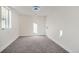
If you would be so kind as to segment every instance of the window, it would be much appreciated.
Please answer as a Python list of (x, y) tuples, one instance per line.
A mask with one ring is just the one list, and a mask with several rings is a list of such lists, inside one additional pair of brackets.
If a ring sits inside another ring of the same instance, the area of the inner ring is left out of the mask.
[(1, 28), (3, 29), (7, 29), (11, 28), (11, 10), (7, 7), (1, 7)]
[(36, 33), (37, 33), (37, 24), (35, 23), (33, 23), (33, 32)]

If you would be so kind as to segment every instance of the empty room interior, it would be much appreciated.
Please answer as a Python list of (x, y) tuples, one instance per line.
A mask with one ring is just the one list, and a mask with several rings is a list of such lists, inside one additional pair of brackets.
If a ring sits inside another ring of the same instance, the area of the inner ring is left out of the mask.
[(79, 53), (79, 7), (77, 6), (0, 6), (0, 52), (3, 53)]

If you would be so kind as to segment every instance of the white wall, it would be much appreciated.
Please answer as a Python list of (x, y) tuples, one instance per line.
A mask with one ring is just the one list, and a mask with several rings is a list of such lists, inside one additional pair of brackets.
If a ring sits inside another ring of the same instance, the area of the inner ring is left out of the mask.
[(41, 16), (37, 16), (25, 15), (20, 15), (20, 19), (19, 17), (20, 21), (20, 36), (31, 36), (36, 34), (33, 33), (33, 23), (37, 23), (38, 24), (38, 28), (36, 29), (38, 29), (38, 33), (36, 35), (45, 35), (46, 34), (45, 31), (46, 33), (45, 28), (45, 21), (46, 21), (45, 17)]
[[(79, 7), (56, 7), (56, 11), (55, 9), (52, 13), (51, 11), (51, 16), (50, 14), (47, 18), (46, 26), (48, 26), (48, 29), (46, 30), (47, 34), (47, 36), (58, 44), (62, 46), (64, 48), (70, 52), (79, 52)], [(63, 34), (61, 38), (60, 36), (60, 32), (58, 31), (62, 30), (63, 32)]]
[(32, 35), (32, 29), (33, 31), (32, 26), (32, 21), (33, 23), (32, 18), (32, 17), (28, 15), (27, 16), (25, 15), (20, 15), (19, 22), (20, 20), (20, 36), (28, 36)]
[(0, 52), (13, 42), (15, 39), (16, 41), (16, 37), (17, 39), (19, 35), (19, 28), (18, 30), (19, 25), (18, 20), (18, 15), (13, 9), (12, 11), (12, 28), (7, 30), (1, 30), (0, 28)]

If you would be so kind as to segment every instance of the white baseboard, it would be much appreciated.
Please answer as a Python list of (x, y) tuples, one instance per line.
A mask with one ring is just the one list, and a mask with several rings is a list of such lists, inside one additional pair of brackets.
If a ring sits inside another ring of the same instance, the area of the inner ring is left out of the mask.
[(60, 44), (54, 40), (52, 39), (54, 38), (52, 38), (48, 35), (46, 35), (47, 37), (56, 43), (56, 44), (60, 46), (64, 49), (70, 53), (71, 53), (71, 50), (70, 50), (66, 48), (61, 44)]
[(8, 44), (6, 44), (0, 48), (0, 52), (1, 52), (6, 48), (18, 38), (20, 37), (18, 35), (15, 39), (9, 42), (6, 43)]

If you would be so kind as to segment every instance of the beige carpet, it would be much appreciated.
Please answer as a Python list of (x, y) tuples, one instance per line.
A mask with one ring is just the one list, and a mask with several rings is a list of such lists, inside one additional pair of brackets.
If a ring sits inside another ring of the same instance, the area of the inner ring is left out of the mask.
[(67, 53), (67, 51), (62, 48), (51, 40), (49, 39), (45, 36), (32, 36), (30, 37), (20, 37), (16, 40), (9, 46), (3, 51), (1, 52), (4, 53)]

